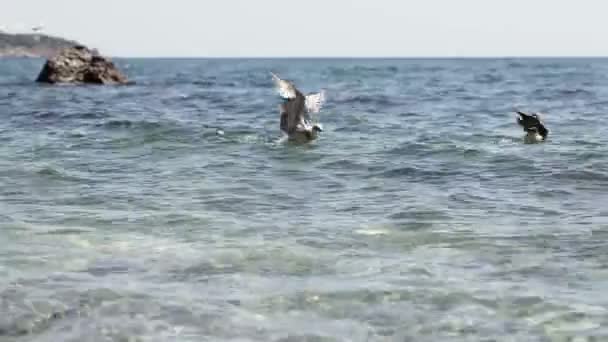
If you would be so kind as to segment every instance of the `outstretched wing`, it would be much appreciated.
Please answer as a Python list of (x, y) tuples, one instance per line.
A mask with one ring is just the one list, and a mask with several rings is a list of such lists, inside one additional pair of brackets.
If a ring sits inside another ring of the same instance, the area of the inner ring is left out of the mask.
[(275, 84), (275, 86), (280, 96), (285, 99), (293, 99), (297, 96), (295, 88), (291, 83), (285, 80), (280, 79), (278, 76), (271, 72), (272, 77)]
[(540, 121), (538, 117), (534, 115), (530, 115), (522, 112), (521, 111), (517, 111), (518, 117), (518, 122), (522, 127), (527, 128), (540, 124)]
[(322, 92), (316, 93), (308, 94), (305, 99), (305, 105), (308, 112), (309, 113), (318, 113), (321, 109), (323, 106), (325, 102), (325, 91), (320, 91)]
[(517, 117), (517, 122), (520, 126), (524, 127), (524, 117), (526, 114), (520, 111), (516, 111)]

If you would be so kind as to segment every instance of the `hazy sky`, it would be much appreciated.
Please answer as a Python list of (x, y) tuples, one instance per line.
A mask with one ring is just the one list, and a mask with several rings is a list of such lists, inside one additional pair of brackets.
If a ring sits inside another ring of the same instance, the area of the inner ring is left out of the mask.
[(608, 18), (608, 0), (328, 0), (102, 0), (1, 0), (0, 29), (21, 30), (42, 23), (46, 32), (78, 40), (107, 54), (115, 56), (419, 56), (608, 56)]

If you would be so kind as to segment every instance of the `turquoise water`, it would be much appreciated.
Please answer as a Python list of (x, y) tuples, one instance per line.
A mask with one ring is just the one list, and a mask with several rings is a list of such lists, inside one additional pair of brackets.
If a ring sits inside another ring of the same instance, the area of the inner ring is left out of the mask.
[[(597, 342), (608, 338), (608, 242), (608, 128), (608, 60), (579, 59), (465, 60), (116, 60), (136, 85), (123, 87), (65, 86), (52, 87), (33, 84), (43, 60), (0, 59), (0, 341), (567, 341), (570, 336)], [(279, 144), (278, 98), (272, 87), (269, 70), (294, 81), (306, 93), (326, 88), (328, 102), (320, 117), (325, 130), (318, 141), (305, 146)], [(512, 109), (543, 111), (550, 136), (545, 144), (525, 145)]]

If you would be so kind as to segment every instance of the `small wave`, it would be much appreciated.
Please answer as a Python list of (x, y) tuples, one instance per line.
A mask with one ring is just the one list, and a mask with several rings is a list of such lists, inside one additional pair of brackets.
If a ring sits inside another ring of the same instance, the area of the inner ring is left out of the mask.
[(58, 120), (71, 119), (69, 120), (78, 119), (96, 119), (105, 118), (107, 114), (103, 111), (94, 110), (82, 112), (82, 111), (71, 109), (66, 110), (62, 111), (45, 110), (29, 112), (23, 114), (32, 116), (38, 120)]
[(15, 338), (43, 332), (49, 328), (55, 322), (68, 317), (75, 318), (79, 316), (78, 310), (62, 309), (57, 310), (57, 311), (42, 315), (33, 313), (25, 314), (21, 317), (17, 317), (0, 323), (0, 336), (11, 337)]
[(429, 155), (432, 151), (432, 147), (431, 147), (426, 144), (414, 142), (412, 143), (408, 143), (389, 149), (385, 153), (390, 156), (425, 156)]
[(427, 221), (444, 221), (449, 219), (449, 216), (444, 213), (440, 211), (434, 210), (403, 210), (389, 215), (389, 218), (394, 220), (403, 221), (420, 222)]
[(15, 88), (32, 88), (38, 86), (44, 86), (44, 84), (32, 82), (32, 80), (30, 79), (19, 79), (17, 80), (12, 80), (0, 82), (0, 87), (5, 88), (10, 88), (8, 87)]
[(190, 122), (170, 121), (168, 120), (164, 121), (117, 119), (99, 123), (95, 126), (107, 132), (104, 133), (107, 142), (104, 146), (112, 148), (129, 148), (162, 142), (164, 143), (156, 146), (160, 149), (172, 149), (199, 141), (202, 137), (218, 136), (216, 133), (208, 134), (204, 126)]
[(71, 175), (67, 172), (50, 166), (46, 166), (34, 172), (40, 176), (50, 180), (54, 180), (74, 182), (81, 182), (85, 181), (89, 182), (90, 180), (75, 176)]
[(433, 144), (432, 141), (428, 143), (424, 142), (413, 142), (392, 148), (385, 152), (389, 157), (400, 156), (411, 156), (421, 158), (426, 158), (441, 155), (464, 156), (468, 158), (477, 157), (482, 155), (484, 151), (476, 147), (463, 144), (444, 144), (440, 146)]
[(35, 118), (40, 119), (46, 119), (50, 118), (59, 117), (60, 115), (61, 114), (51, 111), (41, 111), (39, 112), (34, 112), (33, 115)]
[(448, 198), (451, 202), (466, 205), (481, 203), (487, 202), (491, 200), (489, 197), (482, 196), (478, 194), (460, 192), (458, 193), (449, 194)]
[(59, 171), (51, 167), (45, 167), (38, 171), (37, 170), (37, 174), (45, 176), (57, 177), (61, 177), (62, 173)]
[(483, 74), (475, 77), (475, 82), (481, 84), (492, 84), (499, 83), (503, 81), (504, 81), (504, 77), (502, 75), (490, 74)]
[[(606, 154), (605, 152), (601, 151), (586, 151), (588, 152), (578, 153), (575, 152), (573, 155), (574, 156), (579, 160), (579, 163), (583, 163), (595, 161), (600, 161), (605, 158)], [(600, 144), (596, 144), (592, 143), (587, 144), (584, 142), (576, 141), (575, 143), (579, 145), (580, 146), (592, 146), (596, 147)]]
[(83, 272), (88, 273), (96, 277), (103, 277), (115, 274), (120, 274), (133, 273), (136, 271), (144, 271), (141, 268), (131, 265), (127, 262), (122, 262), (110, 260), (110, 261), (97, 262), (94, 264), (86, 268)]
[(410, 179), (414, 181), (422, 181), (431, 183), (436, 180), (440, 180), (445, 179), (447, 182), (451, 177), (460, 175), (460, 171), (456, 171), (437, 169), (433, 170), (420, 168), (421, 167), (408, 166), (404, 167), (400, 167), (391, 169), (387, 171), (381, 173), (381, 176), (387, 178), (405, 178)]
[(111, 120), (95, 125), (98, 127), (102, 127), (108, 129), (129, 129), (133, 128), (148, 129), (156, 129), (164, 127), (161, 123), (157, 122), (142, 120), (143, 121), (123, 120)]
[(527, 67), (527, 65), (521, 62), (509, 62), (507, 65), (508, 68), (513, 69), (522, 69)]
[(339, 76), (347, 75), (350, 76), (358, 74), (370, 74), (393, 73), (398, 72), (398, 67), (392, 65), (386, 66), (366, 66), (356, 65), (358, 66), (346, 67), (339, 68), (337, 67), (333, 67), (329, 68), (329, 71), (332, 75)]
[(81, 131), (73, 131), (69, 132), (66, 132), (65, 137), (79, 139), (87, 137), (87, 135), (85, 132)]
[(590, 181), (597, 182), (608, 183), (608, 174), (589, 170), (567, 170), (565, 171), (552, 173), (552, 176), (560, 180), (581, 181)]
[(36, 233), (38, 235), (75, 235), (89, 233), (96, 231), (92, 228), (80, 227), (60, 227), (44, 226), (43, 229), (47, 229), (45, 231), (41, 231)]
[(594, 93), (588, 90), (584, 89), (567, 89), (563, 90), (559, 90), (558, 95), (567, 96), (592, 96), (595, 94)]
[[(36, 305), (31, 301), (30, 295), (16, 289), (8, 289), (0, 293), (0, 298), (3, 298), (4, 302), (12, 308), (0, 321), (0, 341), (3, 337), (14, 338), (18, 338), (29, 335), (40, 334), (53, 328), (55, 324), (67, 319), (72, 320), (88, 316), (94, 310), (102, 305), (104, 301), (109, 301), (119, 298), (119, 295), (110, 290), (102, 289), (86, 291), (79, 296), (75, 298), (66, 299), (65, 303), (54, 300), (35, 301)], [(47, 283), (50, 279), (38, 279), (38, 283)]]
[(561, 189), (541, 189), (536, 191), (536, 194), (541, 197), (548, 198), (565, 198), (569, 197), (573, 195), (573, 193), (569, 191)]
[(325, 163), (322, 168), (330, 170), (330, 169), (339, 170), (354, 170), (363, 169), (367, 170), (368, 166), (364, 164), (358, 163), (352, 160), (346, 159), (341, 159), (343, 160), (338, 160)]
[(544, 100), (553, 100), (578, 99), (591, 99), (595, 97), (594, 93), (588, 90), (584, 89), (556, 89), (538, 88), (533, 91), (533, 96), (539, 99)]
[(204, 88), (210, 88), (216, 85), (216, 84), (215, 80), (199, 80), (201, 81), (196, 81), (192, 82), (192, 86), (193, 85)]
[(333, 101), (337, 104), (345, 104), (356, 105), (354, 104), (370, 105), (381, 108), (384, 107), (392, 107), (400, 105), (392, 98), (386, 95), (372, 94), (370, 95), (357, 95), (350, 97), (341, 98), (337, 98)]
[(97, 111), (88, 111), (90, 112), (71, 113), (66, 115), (66, 117), (70, 118), (89, 119), (101, 119), (107, 117), (107, 114), (104, 110), (103, 112)]

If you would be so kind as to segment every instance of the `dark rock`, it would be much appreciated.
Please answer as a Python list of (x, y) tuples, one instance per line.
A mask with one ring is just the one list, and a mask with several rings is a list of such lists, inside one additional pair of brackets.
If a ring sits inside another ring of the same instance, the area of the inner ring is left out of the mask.
[(81, 45), (77, 45), (65, 49), (55, 56), (47, 61), (39, 75), (36, 81), (44, 83), (77, 83), (100, 84), (125, 84), (129, 83), (125, 75), (121, 73), (110, 59), (99, 55), (96, 50), (91, 50)]

